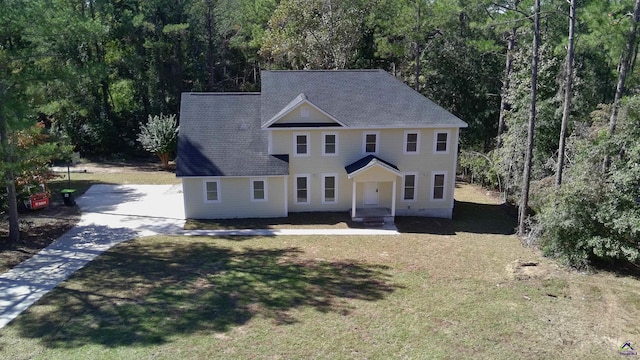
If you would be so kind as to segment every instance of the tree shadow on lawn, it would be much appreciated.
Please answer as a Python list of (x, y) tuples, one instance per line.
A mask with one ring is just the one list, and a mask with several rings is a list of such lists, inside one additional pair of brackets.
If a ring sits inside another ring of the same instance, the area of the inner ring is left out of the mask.
[(221, 219), (187, 219), (185, 226), (185, 230), (199, 230), (204, 229), (215, 230), (222, 229), (226, 230), (243, 229), (276, 229), (286, 227), (311, 227), (330, 228), (334, 227), (343, 228), (355, 228), (362, 227), (362, 224), (352, 221), (348, 211), (342, 211), (338, 212), (290, 212), (287, 217), (269, 218), (243, 218)]
[(278, 326), (302, 321), (290, 315), (289, 310), (302, 307), (311, 307), (320, 312), (334, 312), (347, 315), (353, 307), (349, 300), (375, 301), (382, 299), (400, 286), (391, 283), (386, 266), (372, 265), (354, 261), (332, 262), (305, 258), (298, 248), (274, 249), (250, 249), (236, 250), (217, 246), (201, 241), (188, 241), (182, 243), (150, 243), (137, 241), (113, 248), (42, 299), (38, 305), (23, 314), (13, 324), (24, 338), (39, 338), (45, 346), (57, 348), (72, 348), (94, 343), (110, 347), (162, 344), (175, 335), (205, 332), (225, 332), (258, 316), (272, 319)]
[(507, 204), (500, 205), (465, 202), (456, 200), (452, 219), (422, 217), (398, 216), (395, 222), (396, 226), (401, 233), (413, 233), (443, 235), (454, 235), (458, 232), (464, 232), (482, 234), (493, 234), (510, 235), (515, 233), (516, 221), (512, 214), (512, 211)]

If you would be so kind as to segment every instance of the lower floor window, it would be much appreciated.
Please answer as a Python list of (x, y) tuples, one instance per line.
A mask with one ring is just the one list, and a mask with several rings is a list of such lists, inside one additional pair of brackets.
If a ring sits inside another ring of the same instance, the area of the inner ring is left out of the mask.
[(252, 200), (257, 201), (263, 201), (267, 200), (266, 193), (267, 189), (266, 188), (266, 181), (261, 179), (259, 180), (252, 180), (251, 186), (252, 188)]
[(308, 176), (297, 176), (295, 179), (295, 194), (297, 203), (309, 203), (308, 192)]
[(434, 174), (433, 183), (433, 196), (432, 196), (434, 200), (440, 199), (444, 199), (445, 179), (445, 174)]
[(335, 202), (336, 200), (336, 176), (334, 175), (328, 175), (323, 177), (323, 201), (326, 202)]
[(416, 179), (416, 175), (414, 174), (406, 174), (404, 177), (404, 183), (403, 200), (408, 201), (416, 200), (415, 199)]
[(215, 202), (220, 201), (219, 192), (219, 182), (217, 181), (206, 181), (205, 184), (205, 197), (206, 201), (213, 202)]

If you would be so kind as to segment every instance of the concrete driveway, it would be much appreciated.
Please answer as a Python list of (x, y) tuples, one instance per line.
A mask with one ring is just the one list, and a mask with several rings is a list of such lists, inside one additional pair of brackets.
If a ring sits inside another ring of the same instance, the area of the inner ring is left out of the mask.
[(118, 228), (122, 227), (139, 233), (139, 236), (176, 233), (183, 229), (184, 221), (184, 209), (181, 184), (174, 185), (94, 185), (81, 197), (76, 201), (82, 212), (82, 223), (93, 223)]
[(124, 241), (142, 236), (178, 233), (182, 230), (184, 223), (184, 209), (180, 185), (94, 185), (81, 197), (76, 200), (82, 214), (79, 224), (36, 255), (0, 276), (0, 329), (57, 285), (110, 247)]

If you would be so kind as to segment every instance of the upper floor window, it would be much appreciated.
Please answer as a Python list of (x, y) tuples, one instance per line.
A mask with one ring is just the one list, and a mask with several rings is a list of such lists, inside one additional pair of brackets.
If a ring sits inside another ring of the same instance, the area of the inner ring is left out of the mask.
[(294, 155), (301, 156), (308, 156), (310, 152), (309, 151), (309, 134), (307, 133), (294, 133)]
[(363, 134), (363, 153), (368, 154), (377, 154), (378, 152), (379, 145), (378, 141), (379, 137), (379, 133), (377, 132), (366, 132), (364, 133)]
[(338, 153), (338, 134), (336, 133), (323, 133), (323, 150), (322, 154), (331, 156), (339, 154)]
[(265, 179), (251, 179), (251, 201), (267, 201), (267, 183)]
[(403, 150), (404, 154), (415, 154), (419, 153), (419, 133), (416, 131), (406, 131), (404, 135), (404, 146)]
[(435, 132), (434, 147), (434, 152), (441, 153), (447, 153), (449, 149), (449, 132), (443, 131), (438, 131), (440, 132)]
[(206, 202), (220, 202), (220, 182), (217, 180), (204, 180), (204, 198)]

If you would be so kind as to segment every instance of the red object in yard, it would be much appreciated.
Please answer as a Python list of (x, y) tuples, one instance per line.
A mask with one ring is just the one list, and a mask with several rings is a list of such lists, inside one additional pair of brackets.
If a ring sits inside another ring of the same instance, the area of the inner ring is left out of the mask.
[(42, 192), (44, 193), (39, 193), (31, 195), (30, 198), (30, 208), (33, 210), (44, 208), (48, 206), (49, 204), (49, 194), (46, 192)]

